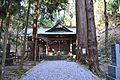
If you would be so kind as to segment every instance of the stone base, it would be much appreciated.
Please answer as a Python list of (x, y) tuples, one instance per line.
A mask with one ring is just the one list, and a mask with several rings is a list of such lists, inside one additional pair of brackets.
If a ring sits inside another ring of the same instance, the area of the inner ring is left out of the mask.
[(111, 46), (112, 56), (112, 65), (117, 66), (119, 66), (120, 68), (120, 44), (115, 44)]
[(109, 65), (108, 68), (108, 76), (112, 77), (116, 79), (120, 80), (120, 67), (115, 66), (111, 65)]
[(112, 77), (108, 76), (107, 75), (106, 80), (120, 80), (120, 79), (116, 79)]

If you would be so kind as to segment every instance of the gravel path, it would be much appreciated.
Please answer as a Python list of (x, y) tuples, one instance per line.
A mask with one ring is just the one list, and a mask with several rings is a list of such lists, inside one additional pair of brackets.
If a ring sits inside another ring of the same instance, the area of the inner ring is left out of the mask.
[(98, 80), (91, 72), (86, 69), (85, 69), (81, 66), (78, 64), (74, 62), (62, 61), (44, 61), (42, 62), (36, 66), (34, 67), (30, 70), (24, 75), (22, 77), (20, 80)]

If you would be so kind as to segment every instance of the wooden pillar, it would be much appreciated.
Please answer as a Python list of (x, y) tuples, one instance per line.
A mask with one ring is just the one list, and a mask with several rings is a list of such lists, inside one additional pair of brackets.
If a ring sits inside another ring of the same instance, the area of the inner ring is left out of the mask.
[(59, 40), (58, 43), (58, 51), (60, 51), (61, 44)]
[(46, 55), (48, 55), (48, 41), (46, 44)]
[(72, 51), (72, 40), (70, 40), (70, 51), (72, 54), (73, 49)]

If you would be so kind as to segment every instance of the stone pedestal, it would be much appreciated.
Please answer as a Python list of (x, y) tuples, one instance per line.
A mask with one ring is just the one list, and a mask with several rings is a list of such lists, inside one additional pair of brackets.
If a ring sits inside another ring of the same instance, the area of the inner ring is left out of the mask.
[(108, 71), (107, 80), (120, 80), (120, 45), (118, 44), (114, 44), (114, 46), (113, 44), (111, 48), (112, 52), (112, 64), (108, 66)]
[(118, 80), (108, 75), (106, 79), (107, 80)]
[(115, 66), (111, 65), (109, 65), (108, 68), (108, 75), (112, 77), (113, 78), (120, 80), (120, 67)]

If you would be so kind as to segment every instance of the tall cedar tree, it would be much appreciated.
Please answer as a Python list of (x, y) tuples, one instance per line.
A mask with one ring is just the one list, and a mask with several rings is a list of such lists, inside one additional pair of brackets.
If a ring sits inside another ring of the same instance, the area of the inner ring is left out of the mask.
[(23, 49), (22, 56), (21, 54), (22, 58), (21, 56), (20, 69), (24, 68), (23, 67), (24, 58), (26, 47), (26, 39), (27, 35), (26, 37), (27, 33), (28, 23), (30, 10), (31, 1), (29, 0), (28, 1), (28, 7), (27, 12), (26, 21), (25, 32), (24, 36)]

